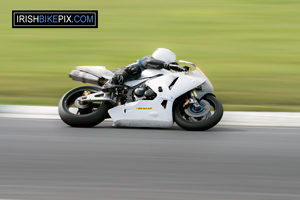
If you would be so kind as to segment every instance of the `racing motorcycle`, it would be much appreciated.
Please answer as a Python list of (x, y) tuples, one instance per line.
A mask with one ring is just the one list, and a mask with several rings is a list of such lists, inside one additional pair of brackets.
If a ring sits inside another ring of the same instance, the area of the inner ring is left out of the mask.
[(59, 103), (59, 114), (62, 120), (67, 124), (74, 127), (92, 127), (100, 123), (106, 119), (111, 118), (113, 122), (113, 126), (120, 127), (154, 127), (167, 128), (173, 126), (174, 122), (179, 126), (184, 129), (192, 131), (201, 131), (209, 129), (213, 127), (221, 120), (223, 113), (223, 106), (213, 93), (213, 87), (211, 83), (204, 73), (193, 63), (181, 60), (178, 62), (186, 64), (182, 67), (176, 64), (170, 64), (170, 70), (162, 69), (145, 69), (139, 78), (125, 82), (124, 85), (112, 85), (109, 87), (105, 87), (105, 83), (112, 79), (114, 73), (101, 66), (77, 66), (76, 70), (72, 70), (69, 76), (72, 80), (90, 84), (93, 86), (83, 86), (75, 88), (67, 92), (61, 99)]

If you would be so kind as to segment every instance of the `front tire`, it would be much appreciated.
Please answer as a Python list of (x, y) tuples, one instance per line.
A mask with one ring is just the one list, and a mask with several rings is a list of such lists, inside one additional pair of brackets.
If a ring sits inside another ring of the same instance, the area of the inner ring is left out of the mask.
[(77, 103), (78, 106), (77, 98), (81, 97), (85, 91), (91, 92), (92, 93), (100, 91), (100, 88), (96, 87), (88, 86), (81, 86), (83, 87), (78, 87), (71, 90), (66, 93), (61, 99), (58, 106), (59, 115), (64, 122), (69, 125), (73, 127), (92, 127), (100, 123), (104, 120), (107, 115), (107, 112), (110, 107), (110, 104), (106, 102), (96, 103), (92, 102), (85, 105), (81, 105), (80, 108), (73, 106)]
[(209, 94), (205, 96), (205, 97), (201, 99), (200, 103), (202, 107), (200, 111), (197, 111), (194, 109), (192, 104), (186, 105), (187, 100), (185, 99), (187, 98), (180, 98), (174, 103), (173, 112), (174, 121), (182, 128), (191, 131), (203, 131), (211, 128), (215, 126), (221, 119), (223, 115), (223, 107), (221, 103), (215, 96)]

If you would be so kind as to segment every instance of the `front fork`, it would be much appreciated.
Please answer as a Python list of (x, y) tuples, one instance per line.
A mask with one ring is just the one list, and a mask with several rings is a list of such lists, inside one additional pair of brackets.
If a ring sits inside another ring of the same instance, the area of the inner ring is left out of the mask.
[(192, 103), (195, 109), (196, 110), (200, 110), (201, 108), (201, 107), (197, 99), (196, 100), (197, 95), (196, 90), (193, 90), (191, 91), (190, 92), (191, 99), (190, 97), (189, 101), (190, 100), (189, 102), (191, 105)]
[(195, 90), (191, 90), (189, 93), (190, 99), (189, 97), (183, 105), (183, 107), (185, 107), (189, 104), (192, 104), (195, 109), (200, 109), (201, 107), (196, 97), (198, 96)]
[(210, 112), (210, 103), (204, 99), (203, 98), (207, 93), (202, 91), (196, 90), (194, 89), (189, 92), (189, 97), (183, 105), (184, 112), (189, 116), (194, 117), (202, 117)]
[(183, 107), (186, 107), (187, 105), (191, 105), (193, 106), (195, 110), (201, 110), (202, 107), (201, 106), (200, 102), (203, 97), (207, 94), (209, 93), (198, 90), (194, 89), (194, 90), (189, 91), (189, 97), (183, 105)]

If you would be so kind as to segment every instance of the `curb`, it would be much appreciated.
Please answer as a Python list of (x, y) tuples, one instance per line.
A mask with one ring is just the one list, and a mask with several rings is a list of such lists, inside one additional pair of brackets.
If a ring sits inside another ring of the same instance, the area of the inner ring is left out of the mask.
[[(249, 126), (261, 126), (284, 127), (300, 127), (300, 112), (253, 112), (231, 111), (225, 111), (222, 119), (219, 123), (219, 125), (226, 125)], [(19, 118), (42, 119), (60, 119), (58, 112), (58, 108), (53, 106), (54, 107), (48, 106), (31, 106), (9, 105), (0, 105), (0, 117), (11, 118)], [(108, 119), (107, 121), (113, 121)]]

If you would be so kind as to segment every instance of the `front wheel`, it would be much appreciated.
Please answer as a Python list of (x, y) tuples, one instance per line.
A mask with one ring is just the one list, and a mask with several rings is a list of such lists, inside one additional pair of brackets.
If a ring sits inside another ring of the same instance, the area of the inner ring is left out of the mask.
[(64, 122), (69, 125), (73, 127), (91, 127), (96, 125), (103, 121), (107, 115), (107, 112), (110, 107), (110, 104), (106, 102), (101, 102), (97, 103), (95, 102), (81, 103), (78, 98), (79, 98), (85, 94), (94, 93), (100, 91), (99, 87), (85, 86), (75, 88), (67, 92), (61, 99), (58, 107), (59, 115)]
[(223, 113), (223, 107), (220, 101), (214, 96), (209, 94), (202, 98), (199, 102), (200, 108), (196, 109), (193, 104), (189, 104), (187, 98), (181, 98), (177, 100), (174, 104), (173, 111), (174, 120), (181, 128), (192, 131), (203, 131), (209, 129), (213, 127), (221, 120)]

